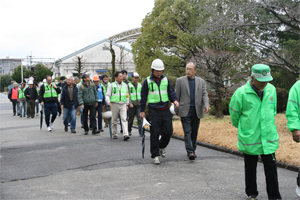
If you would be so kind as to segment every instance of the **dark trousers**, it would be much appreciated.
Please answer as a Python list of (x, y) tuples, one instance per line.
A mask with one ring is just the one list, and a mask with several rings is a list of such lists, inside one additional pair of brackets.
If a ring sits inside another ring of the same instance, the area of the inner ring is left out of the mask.
[(61, 102), (57, 101), (57, 111), (59, 115), (60, 116), (62, 112), (60, 103)]
[(134, 122), (134, 117), (136, 116), (138, 123), (139, 134), (141, 135), (142, 133), (142, 120), (140, 116), (140, 107), (138, 106), (133, 106), (133, 108), (130, 108), (129, 106), (128, 117), (128, 131), (130, 134), (132, 130), (133, 120)]
[(300, 167), (299, 170), (297, 180), (297, 184), (300, 188)]
[(13, 99), (11, 100), (12, 102), (13, 109), (13, 113), (15, 116), (18, 111), (19, 113), (19, 102), (18, 104), (17, 99)]
[(98, 130), (102, 129), (102, 102), (98, 102), (97, 113), (98, 111)]
[(84, 130), (87, 132), (89, 129), (87, 121), (88, 119), (88, 111), (90, 111), (90, 119), (91, 129), (92, 127), (93, 131), (95, 131), (97, 127), (96, 126), (96, 119), (95, 117), (96, 113), (96, 109), (95, 105), (84, 105), (83, 114), (83, 120)]
[(57, 103), (45, 103), (44, 101), (44, 108), (45, 118), (45, 122), (48, 128), (49, 125), (50, 127), (50, 114), (52, 114), (51, 122), (52, 124), (55, 120), (57, 115)]
[(35, 112), (35, 100), (27, 100), (27, 115), (28, 117), (32, 117), (33, 119)]
[[(279, 188), (277, 172), (277, 168), (276, 164), (275, 153), (271, 154), (265, 155), (261, 155), (262, 160), (263, 162), (266, 181), (267, 190), (268, 198), (271, 199), (281, 199), (281, 196), (279, 192)], [(253, 195), (258, 195), (256, 177), (256, 171), (257, 167), (258, 155), (252, 155), (244, 154), (245, 173), (246, 193), (248, 196)]]
[[(169, 110), (170, 109), (160, 110), (149, 109), (149, 121), (151, 125), (150, 128), (150, 146), (151, 158), (156, 158), (154, 157), (159, 156), (159, 148), (165, 148), (169, 143), (171, 137), (173, 133), (172, 120), (172, 116)], [(160, 135), (162, 137), (159, 139)]]
[(194, 106), (191, 106), (188, 115), (185, 117), (181, 117), (182, 126), (184, 131), (184, 134), (185, 146), (188, 156), (189, 154), (190, 153), (195, 153), (197, 145), (197, 139), (200, 120), (197, 116), (196, 110)]

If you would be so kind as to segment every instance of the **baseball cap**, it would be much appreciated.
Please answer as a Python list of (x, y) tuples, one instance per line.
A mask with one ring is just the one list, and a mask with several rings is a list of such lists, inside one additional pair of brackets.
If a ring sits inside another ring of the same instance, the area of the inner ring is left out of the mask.
[(268, 65), (262, 64), (257, 64), (252, 66), (252, 72), (251, 76), (255, 77), (258, 81), (262, 82), (266, 82), (274, 80), (273, 79), (272, 75), (271, 77), (270, 67)]

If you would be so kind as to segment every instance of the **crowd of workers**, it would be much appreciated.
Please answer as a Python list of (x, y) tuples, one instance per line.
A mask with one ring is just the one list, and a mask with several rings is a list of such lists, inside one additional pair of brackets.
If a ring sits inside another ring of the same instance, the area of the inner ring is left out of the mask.
[[(72, 133), (76, 133), (76, 109), (80, 110), (82, 128), (84, 129), (84, 135), (88, 135), (89, 130), (92, 130), (92, 134), (98, 134), (103, 131), (102, 120), (102, 112), (111, 109), (112, 131), (113, 139), (118, 139), (117, 132), (117, 123), (119, 119), (124, 142), (130, 139), (134, 117), (137, 117), (139, 134), (142, 135), (142, 119), (147, 117), (150, 124), (150, 151), (154, 164), (160, 164), (159, 157), (166, 157), (166, 150), (173, 132), (171, 103), (175, 113), (180, 116), (184, 133), (185, 146), (188, 158), (192, 160), (197, 158), (196, 152), (198, 132), (200, 121), (209, 110), (208, 96), (205, 82), (202, 78), (195, 76), (197, 71), (195, 63), (189, 62), (186, 66), (186, 75), (177, 79), (175, 90), (168, 79), (163, 73), (165, 68), (162, 60), (156, 59), (152, 62), (150, 76), (146, 78), (142, 84), (139, 83), (139, 76), (137, 72), (132, 73), (132, 82), (127, 81), (127, 70), (117, 71), (113, 74), (115, 82), (109, 84), (107, 75), (102, 75), (100, 84), (100, 76), (94, 76), (91, 81), (89, 74), (82, 74), (80, 83), (78, 77), (67, 76), (66, 81), (62, 76), (59, 84), (52, 81), (52, 77), (48, 75), (40, 88), (30, 80), (26, 89), (24, 84), (19, 88), (17, 82), (7, 95), (13, 105), (13, 114), (25, 117), (27, 109), (27, 118), (34, 117), (35, 104), (37, 109), (36, 115), (38, 115), (38, 102), (43, 106), (47, 131), (52, 131), (57, 114), (60, 116), (62, 109), (64, 129), (67, 133), (69, 124)], [(262, 64), (257, 64), (252, 67), (251, 79), (244, 85), (236, 90), (229, 105), (232, 124), (238, 129), (238, 137), (237, 144), (239, 149), (244, 155), (246, 193), (249, 199), (257, 199), (258, 193), (256, 182), (256, 170), (259, 155), (262, 159), (266, 175), (267, 192), (269, 199), (281, 199), (278, 182), (275, 152), (278, 148), (279, 138), (275, 124), (275, 116), (277, 112), (277, 97), (275, 87), (268, 82), (273, 80), (269, 66)], [(294, 142), (300, 142), (300, 80), (290, 90), (286, 114), (288, 121), (287, 127), (293, 133)], [(300, 198), (300, 172), (298, 173), (296, 193)], [(105, 127), (109, 126), (108, 121), (104, 119)], [(147, 103), (149, 113), (145, 112)]]

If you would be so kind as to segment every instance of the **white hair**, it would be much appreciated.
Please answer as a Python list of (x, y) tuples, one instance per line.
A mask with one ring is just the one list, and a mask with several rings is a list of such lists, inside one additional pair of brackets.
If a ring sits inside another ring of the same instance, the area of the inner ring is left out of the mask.
[(68, 78), (71, 78), (73, 81), (74, 79), (74, 77), (72, 75), (68, 75), (66, 76), (68, 80)]

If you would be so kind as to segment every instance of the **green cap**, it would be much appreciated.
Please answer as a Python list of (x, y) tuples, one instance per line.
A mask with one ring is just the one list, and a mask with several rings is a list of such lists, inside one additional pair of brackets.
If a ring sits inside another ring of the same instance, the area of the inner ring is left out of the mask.
[(274, 80), (273, 79), (272, 75), (271, 77), (270, 67), (268, 65), (262, 64), (257, 64), (252, 66), (252, 72), (251, 76), (255, 77), (258, 81), (262, 82), (266, 82)]

